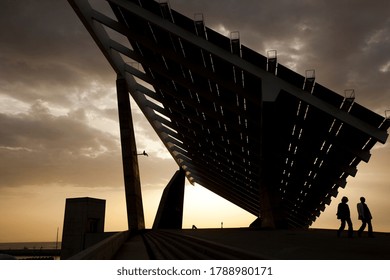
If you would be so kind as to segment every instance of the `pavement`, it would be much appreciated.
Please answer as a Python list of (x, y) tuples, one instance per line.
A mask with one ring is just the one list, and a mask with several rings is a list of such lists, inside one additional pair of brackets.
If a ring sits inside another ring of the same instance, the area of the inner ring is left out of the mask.
[(238, 248), (257, 255), (263, 256), (264, 259), (283, 260), (390, 260), (390, 233), (374, 233), (374, 238), (369, 238), (366, 231), (361, 237), (348, 238), (346, 232), (341, 237), (337, 237), (336, 230), (317, 229), (299, 230), (264, 230), (242, 229), (198, 229), (194, 230), (181, 230), (180, 233), (218, 243), (228, 246)]
[[(390, 233), (384, 233), (374, 232), (374, 238), (369, 238), (366, 231), (361, 237), (348, 238), (346, 230), (341, 237), (337, 237), (336, 230), (318, 229), (296, 230), (275, 230), (240, 228), (233, 229), (195, 229), (147, 231), (144, 235), (135, 235), (125, 242), (117, 253), (114, 259), (154, 259), (147, 249), (145, 236), (156, 233), (161, 237), (159, 247), (163, 248), (161, 252), (169, 251), (169, 247), (176, 247), (175, 251), (188, 250), (199, 253), (202, 244), (221, 252), (227, 249), (233, 252), (241, 252), (238, 256), (250, 255), (249, 259), (290, 260), (390, 260)], [(164, 238), (170, 236), (171, 240), (165, 243), (172, 246), (164, 246)], [(191, 255), (187, 255), (183, 258), (176, 259), (192, 259)]]

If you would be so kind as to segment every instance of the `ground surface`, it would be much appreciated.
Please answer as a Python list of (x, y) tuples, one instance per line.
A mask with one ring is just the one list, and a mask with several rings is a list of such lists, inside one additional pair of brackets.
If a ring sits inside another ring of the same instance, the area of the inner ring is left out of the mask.
[[(196, 244), (199, 240), (209, 242), (214, 248), (214, 244), (231, 248), (246, 252), (262, 259), (279, 260), (385, 260), (390, 260), (390, 233), (375, 233), (375, 238), (368, 238), (366, 231), (362, 237), (358, 237), (348, 238), (345, 233), (339, 239), (336, 235), (336, 230), (311, 229), (307, 230), (262, 230), (240, 229), (186, 229), (184, 230), (172, 230), (167, 232), (171, 234), (179, 235), (177, 239), (178, 244), (181, 243), (181, 235), (193, 237)], [(122, 247), (117, 256), (118, 259), (147, 259), (147, 253), (144, 249), (143, 238), (139, 237), (129, 239)]]

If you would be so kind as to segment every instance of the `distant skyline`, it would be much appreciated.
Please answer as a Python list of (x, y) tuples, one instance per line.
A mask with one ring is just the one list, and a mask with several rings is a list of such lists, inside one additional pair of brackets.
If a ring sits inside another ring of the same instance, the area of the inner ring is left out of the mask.
[[(61, 231), (66, 198), (87, 196), (106, 199), (106, 231), (126, 230), (126, 219), (115, 88), (116, 75), (66, 0), (16, 1), (6, 0), (0, 2), (0, 211), (0, 242), (25, 241), (54, 241), (58, 226)], [(192, 18), (197, 13), (202, 13), (208, 26), (227, 36), (233, 31), (239, 31), (241, 42), (262, 54), (277, 49), (279, 62), (304, 75), (306, 69), (315, 69), (317, 82), (343, 95), (345, 89), (355, 89), (356, 102), (384, 116), (386, 110), (390, 110), (390, 3), (385, 0), (294, 1), (224, 0), (169, 0), (172, 8)], [(359, 163), (357, 176), (348, 178), (346, 188), (340, 192), (313, 226), (323, 228), (337, 228), (336, 208), (343, 195), (348, 196), (355, 230), (361, 225), (357, 219), (356, 204), (361, 196), (365, 196), (373, 216), (373, 230), (390, 232), (390, 220), (388, 216), (390, 209), (390, 144), (389, 140), (385, 145), (379, 144), (373, 148), (370, 163)], [(163, 188), (178, 168), (135, 104), (132, 103), (138, 151), (147, 151), (149, 157), (139, 157), (146, 225), (151, 227)], [(224, 201), (200, 186), (192, 186), (187, 183), (185, 197), (183, 226), (214, 227), (240, 227), (247, 226), (254, 220), (254, 216)], [(107, 5), (104, 0), (91, 0), (105, 9)]]

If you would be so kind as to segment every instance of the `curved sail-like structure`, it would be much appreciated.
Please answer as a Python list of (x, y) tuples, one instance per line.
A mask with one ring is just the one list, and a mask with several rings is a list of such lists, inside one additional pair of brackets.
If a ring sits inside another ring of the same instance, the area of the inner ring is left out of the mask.
[(117, 74), (126, 79), (128, 90), (162, 141), (190, 182), (199, 184), (262, 219), (265, 226), (280, 227), (309, 227), (337, 194), (340, 187), (345, 188), (347, 176), (355, 176), (358, 164), (370, 159), (370, 150), (377, 142), (386, 143), (390, 121), (355, 102), (353, 95), (342, 96), (315, 82), (313, 72), (309, 71), (303, 76), (278, 63), (274, 52), (266, 57), (241, 44), (237, 33), (232, 33), (230, 39), (207, 27), (199, 15), (191, 19), (171, 9), (167, 3), (159, 3), (152, 0), (107, 0), (113, 12), (105, 14), (94, 9), (87, 1), (68, 0)]

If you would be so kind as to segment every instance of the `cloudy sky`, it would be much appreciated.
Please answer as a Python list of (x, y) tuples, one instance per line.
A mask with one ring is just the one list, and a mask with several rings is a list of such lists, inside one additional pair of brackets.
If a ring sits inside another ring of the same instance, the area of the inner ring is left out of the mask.
[[(125, 209), (115, 90), (115, 74), (66, 0), (1, 0), (0, 8), (0, 242), (23, 241), (49, 241), (55, 239), (57, 228), (62, 228), (65, 198), (88, 196), (107, 200), (106, 217), (106, 231), (126, 229)], [(386, 0), (339, 0), (335, 1), (315, 0), (290, 1), (286, 0), (170, 0), (171, 7), (192, 18), (195, 13), (203, 13), (207, 25), (226, 35), (233, 31), (239, 31), (242, 43), (263, 54), (270, 50), (277, 49), (279, 62), (304, 75), (306, 69), (316, 69), (316, 81), (341, 94), (347, 89), (355, 89), (357, 102), (381, 115), (390, 108), (390, 2)], [(378, 144), (372, 151), (372, 158), (368, 164), (360, 163), (357, 178), (350, 178), (346, 187), (313, 226), (335, 228), (339, 224), (335, 218), (336, 206), (342, 195), (349, 196), (355, 227), (359, 225), (354, 210), (360, 196), (365, 195), (374, 217), (374, 230), (390, 231), (390, 220), (387, 214), (390, 210), (390, 145)], [(141, 176), (147, 227), (151, 226), (162, 190), (177, 168), (138, 109), (133, 105), (138, 151), (146, 150), (150, 157), (140, 157)], [(218, 227), (222, 221), (225, 226), (245, 226), (255, 218), (201, 188), (188, 185), (186, 190), (184, 226)]]

